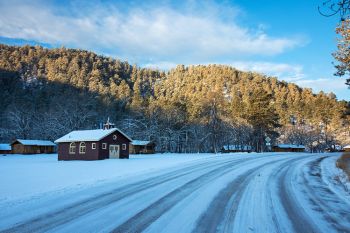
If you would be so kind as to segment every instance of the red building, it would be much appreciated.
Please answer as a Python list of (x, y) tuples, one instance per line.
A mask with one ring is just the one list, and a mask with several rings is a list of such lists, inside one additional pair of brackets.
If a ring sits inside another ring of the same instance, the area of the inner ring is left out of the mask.
[(74, 131), (56, 140), (55, 143), (58, 144), (58, 160), (100, 160), (110, 158), (129, 158), (129, 143), (132, 141), (127, 135), (117, 128), (112, 128), (110, 129), (82, 130), (78, 131)]

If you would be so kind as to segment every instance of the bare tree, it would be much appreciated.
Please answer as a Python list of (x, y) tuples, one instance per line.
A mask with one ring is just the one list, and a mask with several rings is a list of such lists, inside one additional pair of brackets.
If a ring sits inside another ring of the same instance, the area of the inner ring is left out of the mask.
[(319, 13), (324, 16), (329, 17), (337, 15), (339, 15), (342, 21), (349, 17), (350, 9), (350, 0), (326, 0), (328, 1), (323, 1), (322, 3), (318, 8)]
[(337, 51), (332, 54), (335, 59), (337, 60), (338, 64), (335, 64), (336, 71), (334, 75), (342, 77), (340, 76), (348, 75), (348, 77), (345, 84), (350, 86), (350, 77), (349, 79), (350, 69), (349, 55), (350, 35), (349, 36), (350, 28), (350, 0), (328, 0), (323, 2), (321, 6), (317, 7), (321, 15), (328, 17), (339, 15), (341, 22), (336, 29), (336, 33), (341, 37), (338, 38)]
[(25, 139), (30, 138), (32, 131), (33, 124), (33, 120), (32, 120), (35, 116), (35, 115), (32, 109), (25, 109), (21, 107), (11, 106), (6, 115), (5, 114), (7, 129), (3, 129), (4, 137), (8, 139), (20, 138)]

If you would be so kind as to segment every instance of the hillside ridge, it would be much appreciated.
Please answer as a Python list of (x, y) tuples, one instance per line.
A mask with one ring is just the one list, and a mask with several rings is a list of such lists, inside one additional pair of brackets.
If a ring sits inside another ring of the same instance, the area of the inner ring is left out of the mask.
[(38, 46), (10, 46), (0, 44), (0, 53), (1, 113), (1, 142), (14, 138), (33, 138), (54, 139), (74, 129), (95, 128), (109, 117), (133, 137), (137, 139), (151, 139), (157, 141), (160, 150), (167, 151), (197, 150), (202, 151), (217, 151), (223, 144), (253, 144), (257, 151), (264, 150), (263, 137), (269, 136), (276, 142), (282, 141), (291, 142), (296, 141), (285, 135), (286, 129), (294, 128), (294, 131), (326, 131), (327, 139), (322, 148), (328, 147), (330, 143), (343, 143), (344, 125), (349, 124), (348, 112), (348, 102), (338, 101), (333, 93), (313, 93), (311, 89), (305, 88), (254, 72), (244, 72), (226, 65), (180, 65), (166, 72), (154, 69), (143, 68), (115, 59), (84, 50), (63, 48), (49, 49)]

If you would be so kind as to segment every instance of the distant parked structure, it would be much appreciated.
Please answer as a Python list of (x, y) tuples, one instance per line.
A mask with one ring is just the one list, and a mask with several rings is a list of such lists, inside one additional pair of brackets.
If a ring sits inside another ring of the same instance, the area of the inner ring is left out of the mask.
[(348, 146), (344, 146), (343, 148), (345, 152), (350, 152), (350, 145), (346, 145)]
[(280, 145), (273, 146), (272, 150), (275, 152), (305, 152), (305, 146), (301, 145), (287, 144), (278, 144)]
[(250, 152), (252, 151), (252, 147), (248, 145), (224, 145), (221, 150), (222, 153), (226, 153), (239, 152)]
[(344, 151), (343, 147), (340, 145), (332, 145), (324, 150), (327, 152), (339, 152)]
[(10, 154), (12, 153), (11, 149), (11, 145), (9, 144), (0, 144), (0, 154)]
[(56, 145), (52, 142), (47, 140), (32, 140), (16, 139), (15, 141), (11, 143), (11, 149), (13, 154), (39, 154), (46, 153), (46, 154), (50, 153), (54, 153)]
[(60, 138), (55, 141), (58, 145), (58, 160), (100, 160), (110, 158), (129, 158), (129, 143), (132, 141), (127, 135), (117, 128), (110, 128), (113, 124), (107, 122), (104, 127), (104, 129), (89, 130), (85, 130), (73, 131), (66, 135)]
[(150, 141), (134, 140), (130, 143), (130, 153), (133, 154), (151, 154), (155, 153), (155, 143)]

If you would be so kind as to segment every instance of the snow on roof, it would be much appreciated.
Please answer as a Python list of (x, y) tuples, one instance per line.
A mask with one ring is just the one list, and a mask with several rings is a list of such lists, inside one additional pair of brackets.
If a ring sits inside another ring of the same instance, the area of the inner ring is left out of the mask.
[(250, 150), (252, 149), (251, 146), (247, 145), (225, 145), (223, 146), (224, 150)]
[(134, 139), (131, 143), (132, 145), (143, 146), (147, 145), (151, 143), (150, 141), (135, 140)]
[(56, 145), (52, 142), (47, 140), (30, 140), (18, 139), (16, 140), (12, 143), (12, 144), (16, 142), (18, 142), (22, 144), (22, 145), (35, 146), (54, 146)]
[(305, 149), (305, 146), (301, 145), (287, 144), (278, 144), (277, 147), (281, 148), (285, 148), (286, 150), (286, 148), (301, 149)]
[(350, 147), (350, 145), (347, 145), (342, 148), (346, 149), (349, 149)]
[(117, 128), (114, 128), (110, 129), (101, 129), (89, 130), (85, 130), (73, 131), (56, 140), (55, 143), (67, 142), (82, 141), (100, 141), (100, 140), (114, 132), (118, 131), (128, 139), (132, 141), (129, 137), (120, 130)]
[(11, 150), (11, 145), (9, 144), (0, 144), (0, 150)]

